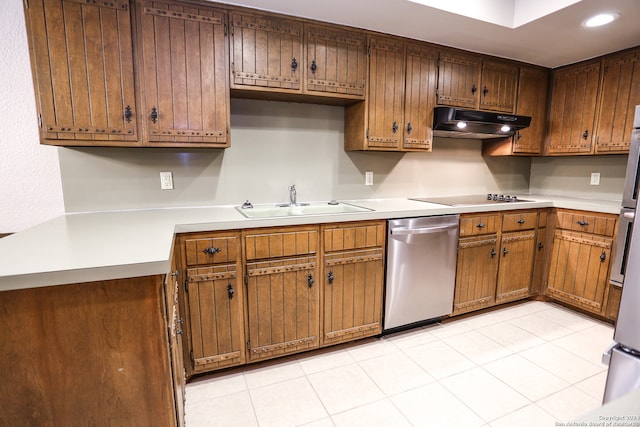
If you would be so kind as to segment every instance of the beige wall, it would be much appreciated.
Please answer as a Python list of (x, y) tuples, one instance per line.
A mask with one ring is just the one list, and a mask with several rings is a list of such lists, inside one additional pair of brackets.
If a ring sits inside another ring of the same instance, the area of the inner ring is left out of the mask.
[[(626, 169), (627, 155), (612, 155), (608, 156), (583, 156), (532, 158), (530, 184), (530, 192), (573, 197), (609, 200), (621, 200)], [(601, 173), (600, 186), (590, 186), (590, 177), (592, 172)]]
[[(482, 158), (481, 141), (472, 140), (436, 139), (432, 153), (406, 153), (345, 152), (343, 148), (344, 107), (236, 99), (231, 104), (231, 148), (197, 150), (161, 149), (89, 148), (78, 149), (61, 148), (59, 153), (66, 210), (70, 212), (79, 211), (222, 204), (238, 204), (249, 198), (253, 203), (282, 202), (288, 199), (287, 185), (296, 184), (299, 201), (318, 200), (484, 193), (491, 191), (526, 193), (528, 187), (530, 160), (526, 158)], [(159, 171), (173, 171), (175, 190), (160, 191)], [(364, 186), (364, 171), (374, 171), (374, 186)]]

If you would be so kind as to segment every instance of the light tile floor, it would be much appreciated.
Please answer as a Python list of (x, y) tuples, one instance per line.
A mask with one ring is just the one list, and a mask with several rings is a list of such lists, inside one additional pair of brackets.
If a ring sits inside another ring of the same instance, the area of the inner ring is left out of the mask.
[(226, 371), (195, 379), (186, 388), (186, 419), (188, 427), (215, 426), (316, 426), (377, 426), (526, 426), (545, 427), (568, 422), (585, 413), (600, 406), (606, 378), (606, 366), (600, 363), (601, 353), (612, 343), (613, 327), (553, 304), (540, 302), (526, 302), (521, 304), (467, 318), (334, 347)]

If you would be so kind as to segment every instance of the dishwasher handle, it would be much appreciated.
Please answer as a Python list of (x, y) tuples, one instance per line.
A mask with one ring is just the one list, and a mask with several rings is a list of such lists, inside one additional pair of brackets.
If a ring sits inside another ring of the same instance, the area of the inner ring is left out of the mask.
[(425, 234), (438, 233), (443, 232), (449, 230), (454, 230), (458, 229), (458, 224), (449, 224), (451, 225), (440, 226), (421, 228), (390, 228), (390, 235), (404, 235)]

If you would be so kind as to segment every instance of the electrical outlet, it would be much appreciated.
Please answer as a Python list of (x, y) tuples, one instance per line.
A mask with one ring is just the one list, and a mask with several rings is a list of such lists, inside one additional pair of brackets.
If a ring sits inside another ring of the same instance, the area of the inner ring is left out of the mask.
[(373, 171), (366, 171), (365, 174), (365, 185), (370, 186), (374, 185), (373, 184)]
[(173, 190), (174, 188), (173, 181), (172, 172), (168, 171), (169, 172), (160, 172), (161, 189), (164, 190)]
[(600, 185), (600, 173), (591, 173), (590, 184), (591, 185), (595, 186)]

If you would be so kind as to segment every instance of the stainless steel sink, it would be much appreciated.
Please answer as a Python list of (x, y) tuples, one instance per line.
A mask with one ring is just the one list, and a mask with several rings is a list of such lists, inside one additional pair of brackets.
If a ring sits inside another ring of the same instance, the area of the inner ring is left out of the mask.
[(247, 218), (269, 218), (294, 216), (317, 215), (338, 214), (366, 212), (374, 210), (351, 204), (340, 202), (331, 202), (320, 202), (302, 203), (293, 205), (289, 204), (281, 204), (275, 205), (271, 204), (263, 205), (252, 205), (252, 207), (243, 207), (239, 206), (235, 208)]

